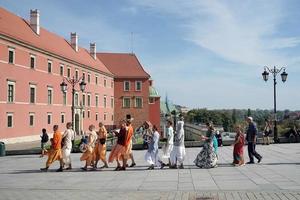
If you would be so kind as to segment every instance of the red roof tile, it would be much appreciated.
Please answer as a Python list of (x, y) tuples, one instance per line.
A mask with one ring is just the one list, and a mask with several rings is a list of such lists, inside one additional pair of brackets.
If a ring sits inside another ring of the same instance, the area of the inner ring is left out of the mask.
[(70, 60), (74, 61), (83, 65), (97, 69), (108, 75), (113, 75), (99, 59), (94, 59), (90, 56), (89, 51), (83, 48), (79, 47), (78, 53), (73, 49), (68, 41), (61, 37), (42, 28), (40, 28), (40, 34), (38, 35), (30, 28), (29, 22), (4, 9), (0, 7), (0, 34), (4, 35), (22, 42), (35, 47), (52, 53), (63, 57)]
[(97, 53), (97, 56), (106, 66), (117, 78), (150, 78), (150, 76), (143, 68), (135, 54), (127, 53)]

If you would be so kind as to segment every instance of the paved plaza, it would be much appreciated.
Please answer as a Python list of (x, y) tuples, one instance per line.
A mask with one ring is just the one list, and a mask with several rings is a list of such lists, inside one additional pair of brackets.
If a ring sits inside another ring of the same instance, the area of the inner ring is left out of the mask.
[[(256, 150), (264, 156), (261, 164), (249, 165), (242, 167), (234, 167), (229, 164), (232, 162), (232, 147), (223, 147), (219, 148), (219, 164), (218, 168), (210, 169), (200, 169), (193, 165), (193, 160), (201, 148), (188, 148), (185, 164), (185, 169), (166, 169), (162, 170), (156, 169), (151, 171), (147, 170), (147, 165), (143, 158), (146, 151), (134, 151), (137, 166), (126, 171), (113, 171), (115, 163), (111, 164), (109, 169), (86, 172), (81, 172), (80, 167), (84, 164), (79, 161), (80, 154), (73, 154), (72, 156), (74, 169), (69, 172), (58, 173), (54, 171), (59, 167), (58, 162), (54, 164), (49, 172), (40, 172), (39, 168), (44, 166), (46, 158), (40, 158), (36, 155), (14, 156), (0, 157), (0, 199), (57, 199), (61, 200), (66, 199), (200, 199), (289, 199), (300, 199), (300, 144), (281, 144), (266, 146), (258, 145)], [(248, 159), (245, 147), (245, 158)]]

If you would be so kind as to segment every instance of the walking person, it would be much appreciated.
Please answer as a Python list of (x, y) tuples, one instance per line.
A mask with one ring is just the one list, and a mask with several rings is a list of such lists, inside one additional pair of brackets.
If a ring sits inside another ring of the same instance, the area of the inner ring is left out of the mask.
[(41, 138), (41, 147), (42, 151), (40, 157), (43, 157), (45, 154), (47, 150), (46, 151), (45, 146), (49, 140), (49, 137), (45, 128), (43, 128), (42, 131), (42, 135), (40, 136)]
[(170, 155), (171, 167), (169, 168), (177, 168), (177, 162), (178, 162), (180, 170), (184, 168), (183, 163), (186, 152), (185, 151), (184, 136), (185, 138), (184, 131), (184, 121), (182, 114), (181, 116), (180, 114), (179, 119), (176, 125), (176, 133), (174, 136), (174, 145)]
[[(130, 166), (128, 167), (132, 167), (136, 166), (136, 164), (133, 156), (132, 149), (132, 140), (134, 132), (134, 130), (132, 126), (133, 117), (132, 119), (130, 115), (128, 115), (126, 120), (127, 132), (125, 144), (126, 150), (125, 162), (127, 163), (128, 158), (130, 158), (132, 162)], [(126, 165), (127, 167), (127, 164)]]
[(204, 140), (203, 148), (202, 149), (194, 161), (195, 165), (201, 168), (213, 168), (217, 166), (217, 156), (214, 149), (213, 144), (213, 139), (215, 135), (215, 131), (212, 123), (211, 122), (206, 124), (208, 130), (207, 131), (206, 136), (201, 136), (201, 139)]
[(72, 141), (75, 140), (75, 133), (72, 129), (72, 123), (70, 122), (69, 121), (66, 125), (67, 130), (64, 133), (62, 137), (62, 145), (63, 143), (62, 150), (62, 154), (64, 166), (64, 169), (69, 170), (73, 169), (72, 168), (71, 161)]
[(93, 125), (91, 125), (89, 126), (88, 141), (85, 148), (86, 148), (86, 150), (82, 155), (80, 158), (80, 161), (86, 161), (85, 166), (81, 168), (82, 170), (87, 171), (88, 167), (92, 166), (94, 170), (92, 163), (94, 159), (94, 151), (95, 143), (97, 139), (97, 134), (95, 130), (95, 126)]
[(234, 146), (233, 153), (233, 163), (231, 163), (235, 166), (243, 166), (245, 165), (244, 158), (244, 146), (245, 142), (244, 133), (242, 131), (240, 126), (238, 124), (235, 128), (236, 133), (235, 140), (235, 141), (233, 145)]
[(162, 158), (164, 158), (168, 159), (168, 164), (166, 164), (161, 161), (160, 160), (161, 168), (162, 169), (166, 166), (171, 166), (170, 155), (173, 149), (173, 147), (174, 141), (173, 143), (174, 137), (174, 131), (172, 125), (172, 121), (168, 120), (167, 119), (166, 129), (167, 141), (163, 148), (163, 154)]
[(48, 158), (46, 163), (46, 167), (45, 168), (41, 168), (41, 171), (48, 171), (49, 168), (52, 163), (58, 160), (60, 163), (60, 168), (55, 171), (59, 172), (62, 172), (63, 170), (63, 164), (61, 148), (62, 137), (61, 133), (58, 129), (58, 125), (54, 125), (53, 127), (53, 131), (54, 131), (53, 137), (51, 140), (51, 148), (48, 152)]
[(101, 158), (101, 161), (105, 164), (100, 168), (108, 168), (108, 165), (106, 159), (106, 145), (107, 135), (107, 131), (105, 127), (101, 121), (99, 124), (99, 131), (97, 133), (98, 136), (95, 147), (95, 160), (94, 167), (96, 170), (98, 162)]
[[(158, 155), (158, 144), (160, 136), (157, 128), (154, 124), (153, 128), (152, 125), (150, 122), (145, 122), (144, 138), (148, 145), (148, 149), (145, 155), (145, 161), (150, 164), (149, 168), (147, 169), (152, 170), (156, 167), (155, 166), (161, 167), (160, 166)], [(149, 130), (146, 132), (145, 134), (145, 130)]]
[(268, 119), (265, 119), (265, 125), (263, 133), (263, 143), (264, 145), (268, 145), (270, 144), (270, 140), (269, 137), (272, 133), (272, 130), (271, 125)]
[(257, 131), (258, 133), (256, 125), (253, 121), (253, 118), (251, 117), (247, 117), (246, 120), (248, 124), (247, 132), (246, 137), (247, 143), (248, 141), (248, 153), (250, 161), (246, 163), (249, 164), (254, 164), (254, 156), (257, 160), (258, 158), (258, 163), (260, 163), (262, 159), (262, 156), (256, 152), (255, 147), (256, 147)]

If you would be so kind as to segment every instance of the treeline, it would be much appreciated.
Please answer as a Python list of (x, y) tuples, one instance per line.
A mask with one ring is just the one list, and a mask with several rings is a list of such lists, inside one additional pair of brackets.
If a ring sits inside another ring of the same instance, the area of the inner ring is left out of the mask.
[[(186, 116), (186, 120), (191, 123), (197, 124), (200, 123), (205, 123), (211, 121), (216, 125), (224, 127), (224, 131), (234, 131), (234, 125), (239, 124), (246, 125), (245, 120), (247, 116), (251, 116), (257, 124), (259, 130), (263, 130), (265, 123), (265, 119), (270, 119), (268, 120), (273, 121), (273, 110), (262, 110), (258, 109), (254, 110), (248, 109), (230, 109), (214, 110), (210, 110), (203, 108), (205, 109), (194, 109), (189, 111)], [(279, 125), (279, 131), (282, 131), (288, 128), (295, 126), (299, 128), (299, 115), (298, 117), (295, 110), (295, 112), (287, 110), (282, 111), (277, 111), (277, 118)]]

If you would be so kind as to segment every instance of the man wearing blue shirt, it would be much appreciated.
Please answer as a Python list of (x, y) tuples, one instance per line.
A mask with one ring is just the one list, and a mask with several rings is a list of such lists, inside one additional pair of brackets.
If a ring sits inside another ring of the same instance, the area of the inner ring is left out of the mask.
[(258, 133), (256, 125), (253, 121), (253, 118), (251, 117), (247, 117), (248, 128), (247, 130), (246, 139), (248, 143), (248, 153), (250, 161), (246, 163), (249, 164), (254, 164), (254, 157), (258, 159), (258, 163), (260, 163), (262, 159), (262, 156), (256, 152), (255, 147), (256, 145), (257, 131)]

